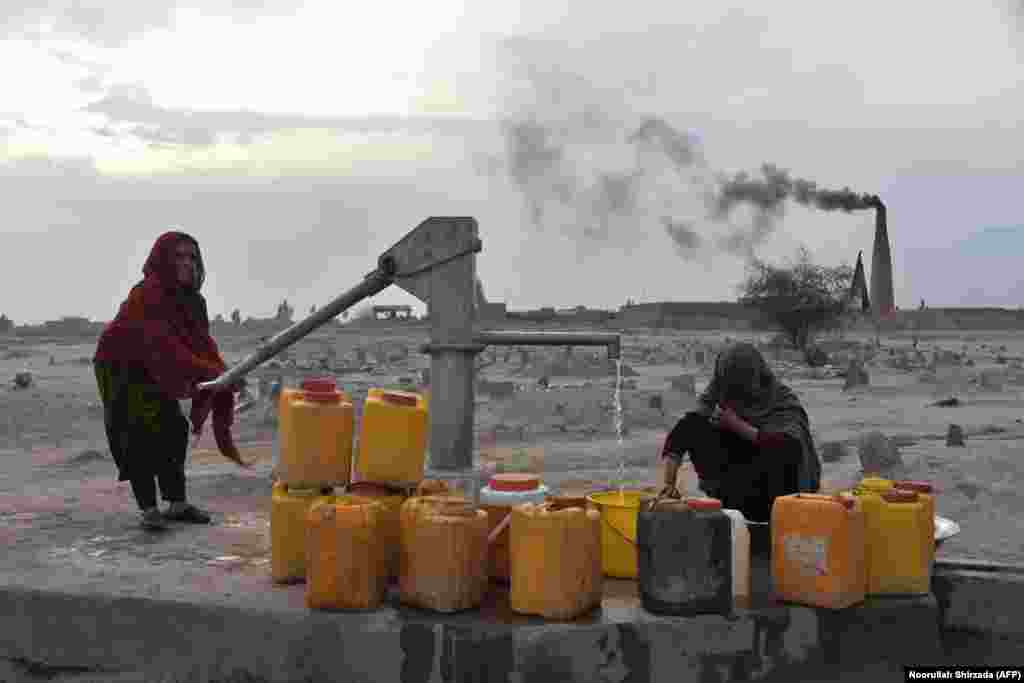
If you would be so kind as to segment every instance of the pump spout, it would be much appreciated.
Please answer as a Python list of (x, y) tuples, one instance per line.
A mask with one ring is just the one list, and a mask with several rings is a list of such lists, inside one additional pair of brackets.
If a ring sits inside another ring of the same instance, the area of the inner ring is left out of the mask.
[(566, 332), (562, 333), (530, 332), (498, 331), (494, 332), (482, 331), (474, 335), (474, 341), (482, 346), (498, 345), (507, 346), (605, 346), (608, 350), (608, 358), (618, 360), (621, 355), (621, 335), (613, 333), (580, 333)]

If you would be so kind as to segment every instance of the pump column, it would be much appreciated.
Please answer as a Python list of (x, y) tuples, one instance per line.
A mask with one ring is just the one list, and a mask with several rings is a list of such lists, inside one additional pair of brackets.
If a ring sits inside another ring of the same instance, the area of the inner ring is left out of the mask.
[(473, 461), (474, 397), (475, 355), (485, 347), (474, 342), (475, 300), (472, 284), (475, 280), (475, 254), (469, 254), (437, 266), (430, 271), (430, 292), (428, 307), (431, 329), (431, 342), (426, 349), (431, 355), (431, 397), (429, 410), (430, 424), (429, 447), (431, 476), (445, 480), (473, 501), (477, 499), (479, 487)]

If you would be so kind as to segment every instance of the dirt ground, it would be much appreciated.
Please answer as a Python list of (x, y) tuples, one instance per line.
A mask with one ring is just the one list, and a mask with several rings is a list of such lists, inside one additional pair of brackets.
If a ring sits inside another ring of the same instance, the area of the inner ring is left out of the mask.
[[(846, 445), (844, 456), (823, 463), (826, 490), (841, 490), (859, 477), (858, 438), (877, 429), (896, 443), (903, 463), (898, 475), (935, 482), (939, 486), (938, 513), (959, 523), (962, 532), (941, 547), (944, 556), (1003, 561), (1024, 560), (1024, 542), (1016, 529), (1024, 513), (1024, 503), (1016, 483), (1024, 441), (1024, 371), (1019, 369), (1024, 337), (1010, 333), (922, 333), (917, 357), (908, 338), (882, 338), (882, 350), (865, 361), (871, 384), (846, 391), (841, 373), (850, 358), (864, 353), (870, 339), (852, 335), (823, 343), (833, 364), (809, 369), (791, 352), (765, 346), (765, 353), (781, 377), (799, 394), (810, 415), (819, 453), (829, 441)], [(516, 349), (489, 349), (481, 354), (476, 419), (478, 465), (487, 471), (526, 469), (541, 470), (551, 488), (579, 491), (608, 486), (655, 486), (662, 480), (656, 457), (666, 431), (695, 400), (690, 390), (673, 388), (672, 379), (690, 374), (698, 393), (708, 381), (714, 350), (731, 338), (767, 343), (768, 336), (748, 333), (631, 333), (624, 334), (621, 391), (623, 434), (621, 446), (616, 432), (615, 369), (598, 349), (530, 349), (525, 356)], [(29, 341), (0, 337), (0, 458), (0, 539), (15, 534), (20, 516), (35, 514), (39, 499), (51, 507), (83, 505), (86, 499), (133, 515), (134, 505), (127, 485), (114, 481), (91, 362), (95, 342)], [(197, 486), (196, 501), (229, 517), (245, 512), (219, 508), (218, 497), (233, 487), (269, 493), (274, 423), (259, 393), (260, 378), (280, 378), (294, 386), (304, 376), (332, 374), (360, 408), (369, 386), (424, 389), (422, 373), (430, 361), (417, 350), (426, 339), (424, 333), (383, 328), (374, 330), (318, 332), (292, 348), (281, 362), (270, 362), (249, 376), (254, 406), (238, 415), (234, 430), (244, 456), (258, 464), (254, 470), (241, 471), (217, 455), (209, 428), (190, 461), (190, 475), (217, 472), (217, 486)], [(220, 337), (219, 341), (230, 365), (257, 347), (259, 338)], [(967, 437), (965, 447), (946, 447), (945, 434), (952, 423), (962, 425)], [(19, 390), (13, 384), (16, 373), (31, 371), (33, 385)], [(684, 466), (680, 486), (696, 491), (692, 470)], [(936, 400), (957, 397), (957, 406), (937, 406)], [(78, 480), (78, 496), (67, 488)], [(940, 361), (929, 369), (935, 351)]]

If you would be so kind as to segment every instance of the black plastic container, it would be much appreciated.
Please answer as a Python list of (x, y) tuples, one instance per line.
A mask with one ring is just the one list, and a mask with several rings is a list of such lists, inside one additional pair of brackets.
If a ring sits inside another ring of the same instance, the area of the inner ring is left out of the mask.
[(730, 614), (734, 607), (733, 593), (732, 560), (733, 544), (731, 519), (722, 512), (720, 501), (704, 498), (684, 501), (643, 501), (638, 512), (637, 529), (638, 563), (638, 580), (642, 606), (651, 613), (667, 615)]

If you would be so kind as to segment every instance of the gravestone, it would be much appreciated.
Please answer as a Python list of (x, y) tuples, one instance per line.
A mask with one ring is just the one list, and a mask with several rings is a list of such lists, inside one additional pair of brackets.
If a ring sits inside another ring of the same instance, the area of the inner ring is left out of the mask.
[(993, 391), (1002, 391), (1005, 381), (1005, 377), (1004, 373), (998, 370), (983, 370), (980, 376), (980, 385), (984, 388)]
[(682, 375), (671, 379), (671, 388), (676, 391), (679, 391), (688, 396), (692, 396), (696, 394), (696, 381), (694, 375)]
[(495, 399), (506, 399), (511, 397), (515, 394), (516, 386), (514, 382), (510, 381), (496, 381), (480, 380), (477, 385), (477, 390), (482, 394), (488, 395)]
[(854, 388), (869, 385), (869, 375), (863, 364), (858, 360), (854, 359), (850, 363), (847, 369), (844, 385), (844, 391)]
[(879, 431), (873, 431), (861, 436), (858, 445), (858, 453), (862, 469), (865, 474), (887, 474), (902, 466), (902, 459), (895, 443)]
[(950, 424), (947, 432), (946, 443), (946, 447), (965, 447), (965, 436), (963, 428), (959, 425), (955, 424)]
[(805, 360), (810, 367), (815, 368), (822, 367), (829, 363), (829, 358), (827, 353), (819, 347), (815, 346), (808, 349), (805, 355)]
[(848, 454), (848, 447), (842, 442), (826, 442), (821, 449), (821, 460), (825, 463), (833, 463), (845, 458)]

